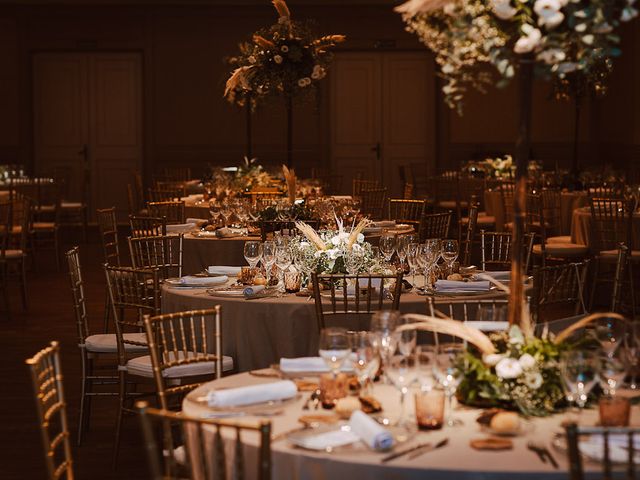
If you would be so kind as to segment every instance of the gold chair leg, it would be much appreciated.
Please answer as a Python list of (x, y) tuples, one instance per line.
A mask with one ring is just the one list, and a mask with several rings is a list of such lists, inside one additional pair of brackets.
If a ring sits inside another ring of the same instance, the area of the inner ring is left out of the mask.
[(82, 442), (83, 433), (85, 425), (85, 403), (87, 395), (87, 369), (86, 365), (85, 354), (83, 350), (82, 355), (81, 384), (80, 408), (79, 411), (78, 423), (77, 446), (80, 447)]
[(124, 406), (126, 394), (126, 378), (124, 372), (119, 372), (119, 393), (118, 410), (116, 422), (116, 429), (112, 460), (112, 470), (116, 471), (120, 444), (121, 431), (123, 416)]

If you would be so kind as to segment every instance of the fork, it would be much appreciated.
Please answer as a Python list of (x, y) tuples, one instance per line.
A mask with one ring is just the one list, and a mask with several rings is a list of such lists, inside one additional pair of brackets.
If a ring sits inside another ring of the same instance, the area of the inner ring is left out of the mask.
[(559, 469), (559, 465), (546, 446), (533, 441), (529, 441), (526, 446), (531, 450), (537, 453), (543, 463), (546, 463), (547, 458), (551, 464), (555, 469)]

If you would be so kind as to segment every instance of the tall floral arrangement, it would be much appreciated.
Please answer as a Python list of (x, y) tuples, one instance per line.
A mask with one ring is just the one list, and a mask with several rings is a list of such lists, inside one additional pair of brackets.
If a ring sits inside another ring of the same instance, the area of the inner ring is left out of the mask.
[(346, 39), (343, 35), (315, 36), (308, 22), (293, 20), (289, 9), (284, 0), (273, 0), (273, 4), (279, 16), (278, 22), (269, 27), (261, 29), (254, 33), (249, 41), (240, 44), (240, 54), (229, 59), (229, 63), (234, 69), (226, 83), (224, 95), (228, 101), (241, 105), (249, 98), (256, 102), (269, 96), (280, 95), (292, 96), (310, 90), (325, 77), (332, 57), (330, 49)]
[(638, 13), (634, 6), (635, 0), (410, 0), (395, 9), (401, 13), (409, 31), (415, 33), (425, 45), (435, 53), (442, 75), (447, 82), (442, 88), (450, 107), (460, 107), (464, 93), (471, 87), (482, 91), (494, 82), (491, 69), (481, 68), (488, 65), (496, 68), (500, 78), (499, 83), (504, 83), (515, 75), (519, 59), (526, 54), (536, 60), (536, 69), (539, 74), (554, 79), (559, 95), (566, 94), (568, 82), (578, 82), (585, 88), (601, 91), (611, 66), (611, 58), (620, 55), (619, 38), (614, 31), (621, 23), (633, 19)]

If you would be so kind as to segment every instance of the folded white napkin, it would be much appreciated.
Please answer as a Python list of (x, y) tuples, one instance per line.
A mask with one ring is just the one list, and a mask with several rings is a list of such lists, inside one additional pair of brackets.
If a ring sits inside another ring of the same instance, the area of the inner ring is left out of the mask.
[(252, 286), (246, 287), (243, 291), (243, 295), (244, 293), (245, 297), (249, 297), (255, 295), (259, 293), (265, 289), (265, 285), (254, 285), (256, 286)]
[(355, 410), (350, 417), (349, 423), (352, 432), (371, 448), (377, 450), (388, 450), (393, 446), (394, 440), (392, 434), (365, 413), (360, 410)]
[[(324, 360), (320, 357), (300, 357), (296, 358), (280, 358), (280, 370), (285, 373), (308, 372), (328, 372), (329, 369)], [(351, 361), (348, 358), (344, 363), (341, 368), (342, 371), (348, 372), (353, 370), (353, 366)]]
[(207, 401), (209, 406), (214, 407), (226, 407), (241, 406), (272, 401), (288, 399), (294, 397), (297, 393), (297, 388), (294, 382), (287, 380), (284, 380), (275, 382), (257, 385), (209, 391), (207, 395)]
[[(626, 448), (628, 445), (628, 436), (621, 434), (614, 434), (609, 436), (609, 457), (612, 462), (621, 463), (628, 461), (628, 451)], [(604, 458), (604, 440), (602, 436), (595, 435), (579, 441), (579, 448), (583, 455), (595, 460), (602, 461)], [(639, 448), (640, 444), (640, 438), (636, 436), (633, 444), (635, 449)], [(640, 454), (636, 453), (634, 461), (636, 463), (640, 462)]]
[(499, 281), (510, 280), (511, 271), (483, 271), (482, 273), (487, 276), (491, 277)]
[(224, 227), (217, 230), (216, 231), (217, 236), (224, 238), (227, 237), (233, 237), (245, 235), (247, 234), (247, 229), (246, 229)]
[(228, 277), (223, 275), (224, 276), (214, 277), (186, 276), (181, 277), (179, 283), (183, 285), (202, 285), (223, 284), (228, 281)]
[(231, 266), (210, 266), (206, 269), (208, 273), (213, 275), (213, 274), (233, 276), (238, 276), (241, 271), (241, 267)]
[(197, 227), (196, 223), (194, 222), (195, 223), (175, 224), (170, 224), (166, 226), (166, 229), (167, 233), (182, 233), (190, 231), (196, 229)]
[(298, 444), (304, 448), (315, 450), (327, 450), (354, 443), (361, 439), (351, 431), (344, 429), (340, 429), (308, 436), (303, 439)]
[(482, 281), (468, 282), (448, 280), (436, 280), (436, 292), (480, 292), (489, 291), (491, 285), (489, 281)]

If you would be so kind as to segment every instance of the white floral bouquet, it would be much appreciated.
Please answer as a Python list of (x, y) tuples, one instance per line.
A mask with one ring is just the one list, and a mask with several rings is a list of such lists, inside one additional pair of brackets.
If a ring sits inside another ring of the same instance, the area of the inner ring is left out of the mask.
[(273, 181), (273, 177), (269, 173), (264, 170), (263, 166), (259, 163), (257, 158), (250, 159), (245, 156), (243, 161), (237, 170), (234, 180), (234, 185), (238, 188), (244, 191), (248, 191), (257, 188), (269, 186)]
[(502, 158), (497, 158), (493, 159), (489, 158), (485, 159), (484, 164), (486, 173), (488, 173), (490, 177), (506, 179), (509, 178), (513, 178), (515, 171), (515, 166), (511, 155), (506, 155)]

